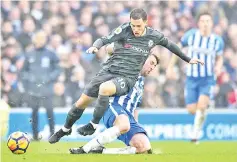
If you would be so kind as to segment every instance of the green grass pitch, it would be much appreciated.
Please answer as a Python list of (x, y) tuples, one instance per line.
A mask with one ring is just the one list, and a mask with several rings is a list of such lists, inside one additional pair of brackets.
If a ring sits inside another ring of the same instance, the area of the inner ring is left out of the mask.
[[(237, 141), (214, 141), (210, 142), (204, 141), (198, 145), (192, 144), (187, 141), (162, 141), (158, 142), (152, 142), (153, 151), (158, 154), (148, 155), (95, 155), (91, 154), (85, 155), (70, 155), (67, 148), (80, 146), (84, 144), (79, 142), (60, 142), (56, 144), (51, 145), (46, 142), (31, 142), (26, 154), (20, 155), (15, 155), (10, 152), (7, 147), (5, 142), (1, 142), (1, 162), (237, 162)], [(120, 143), (114, 143), (107, 146), (108, 147), (124, 147), (124, 145)]]

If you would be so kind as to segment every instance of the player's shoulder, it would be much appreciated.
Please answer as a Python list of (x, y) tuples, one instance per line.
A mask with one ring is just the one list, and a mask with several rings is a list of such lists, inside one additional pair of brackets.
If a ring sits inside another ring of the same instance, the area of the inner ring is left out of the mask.
[(147, 27), (147, 35), (155, 36), (156, 37), (160, 37), (158, 38), (163, 37), (164, 37), (164, 34), (161, 32), (157, 30), (150, 27)]
[(122, 31), (126, 31), (130, 28), (130, 24), (129, 23), (125, 23), (121, 25), (114, 30), (115, 35), (116, 34), (120, 34)]
[(130, 23), (129, 22), (125, 22), (127, 23), (123, 23), (122, 25), (119, 26), (123, 29), (127, 29), (126, 28), (130, 27)]
[(141, 74), (138, 78), (137, 83), (139, 88), (143, 88), (145, 79), (143, 75), (142, 77)]
[(162, 35), (162, 33), (156, 29), (149, 27), (147, 27), (147, 32), (148, 34), (157, 35)]
[(138, 77), (138, 81), (141, 82), (143, 82), (145, 78), (143, 77), (145, 76), (139, 75)]
[(191, 35), (195, 34), (198, 30), (197, 28), (192, 28), (188, 30), (187, 30), (184, 35)]
[(213, 34), (213, 35), (218, 42), (220, 43), (224, 43), (224, 41), (222, 37), (221, 36), (214, 33)]

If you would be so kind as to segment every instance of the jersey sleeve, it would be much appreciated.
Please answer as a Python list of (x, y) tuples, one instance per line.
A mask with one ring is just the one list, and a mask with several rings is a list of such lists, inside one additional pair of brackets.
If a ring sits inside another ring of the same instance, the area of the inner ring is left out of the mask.
[(100, 37), (102, 38), (97, 39), (93, 45), (94, 46), (98, 48), (100, 48), (105, 45), (109, 43), (115, 42), (120, 40), (124, 40), (128, 34), (128, 32), (127, 28), (129, 27), (129, 23), (126, 23), (118, 27), (113, 30), (112, 31), (108, 36)]
[(167, 46), (168, 42), (168, 38), (163, 35), (165, 34), (158, 32), (160, 31), (155, 30), (154, 32), (155, 40), (155, 44), (158, 45), (165, 46), (163, 47)]
[(188, 63), (190, 62), (191, 58), (185, 55), (178, 46), (179, 45), (177, 45), (171, 41), (161, 33), (157, 31), (154, 33), (156, 45), (160, 45), (166, 48), (173, 53), (179, 57), (183, 60)]
[(218, 56), (222, 55), (224, 50), (224, 44), (225, 46), (224, 41), (221, 37), (218, 37), (217, 39), (218, 43), (217, 50), (216, 48), (217, 54)]
[(181, 43), (183, 47), (188, 46), (188, 41), (189, 37), (193, 35), (195, 33), (196, 29), (192, 29), (188, 31), (182, 36), (181, 41)]

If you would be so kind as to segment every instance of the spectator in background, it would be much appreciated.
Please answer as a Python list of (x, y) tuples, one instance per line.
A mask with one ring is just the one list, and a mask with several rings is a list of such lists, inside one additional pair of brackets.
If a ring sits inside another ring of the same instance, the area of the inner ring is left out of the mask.
[(163, 101), (159, 95), (158, 91), (156, 90), (158, 90), (157, 81), (156, 79), (148, 78), (147, 77), (144, 89), (142, 105), (142, 107), (149, 108), (149, 107), (156, 108), (163, 108), (164, 106), (164, 105)]
[(60, 69), (58, 65), (59, 61), (57, 55), (45, 47), (47, 41), (47, 37), (46, 32), (40, 31), (35, 34), (33, 38), (33, 42), (35, 49), (31, 51), (26, 54), (25, 59), (24, 65), (22, 69), (21, 76), (25, 91), (29, 96), (28, 100), (28, 104), (32, 109), (32, 119), (33, 139), (38, 141), (38, 111), (41, 105), (45, 108), (47, 113), (50, 130), (50, 134), (54, 134), (54, 126), (53, 105), (52, 101), (53, 97), (53, 86), (57, 79), (60, 74)]
[(66, 102), (65, 93), (64, 94), (65, 90), (65, 87), (63, 83), (59, 82), (58, 82), (54, 84), (54, 90), (53, 103), (53, 107), (61, 107), (61, 108), (66, 106)]
[(9, 14), (13, 6), (12, 5), (12, 1), (1, 1), (1, 13), (4, 20), (6, 20), (9, 16)]
[(18, 36), (20, 33), (22, 29), (22, 24), (20, 12), (19, 8), (15, 7), (12, 9), (11, 10), (9, 14), (9, 19), (12, 23), (13, 27), (13, 30), (14, 36)]
[(26, 19), (24, 18), (30, 15), (31, 8), (30, 7), (30, 1), (19, 1), (18, 4), (19, 10), (20, 8), (21, 16), (21, 20)]
[(223, 72), (219, 78), (219, 85), (217, 87), (216, 92), (217, 90), (216, 95), (216, 102), (215, 106), (218, 108), (228, 107), (228, 99), (227, 101), (228, 96), (227, 95), (233, 90), (230, 82), (230, 77), (228, 73), (224, 72), (224, 74)]
[(12, 36), (13, 36), (13, 27), (11, 21), (6, 21), (2, 23), (2, 31), (1, 32), (3, 40), (5, 40)]
[(77, 65), (74, 69), (73, 67), (72, 74), (69, 81), (68, 80), (67, 89), (67, 93), (69, 97), (70, 97), (72, 102), (69, 104), (75, 103), (77, 100), (81, 95), (83, 91), (85, 84), (85, 71), (83, 67), (79, 65)]
[(28, 50), (26, 49), (31, 45), (31, 41), (32, 39), (33, 33), (35, 30), (35, 23), (31, 17), (26, 17), (26, 18), (23, 22), (23, 30), (19, 35), (17, 39), (19, 43), (20, 43), (23, 50), (24, 51)]
[(60, 35), (56, 34), (54, 35), (52, 35), (50, 39), (49, 45), (49, 49), (55, 52), (56, 53), (60, 53), (60, 49), (64, 48), (64, 46), (62, 44), (62, 37)]
[(8, 70), (9, 71), (5, 72), (4, 78), (5, 84), (5, 90), (7, 91), (8, 95), (8, 102), (11, 107), (20, 107), (22, 102), (22, 97), (18, 97), (21, 96), (21, 93), (18, 86), (18, 80), (17, 71), (16, 67), (12, 65)]
[(224, 1), (220, 2), (220, 6), (222, 7), (227, 18), (231, 23), (235, 23), (236, 24), (237, 22), (237, 18), (236, 20), (237, 14), (236, 9), (237, 11), (237, 5), (236, 1), (232, 0), (226, 0), (228, 1)]

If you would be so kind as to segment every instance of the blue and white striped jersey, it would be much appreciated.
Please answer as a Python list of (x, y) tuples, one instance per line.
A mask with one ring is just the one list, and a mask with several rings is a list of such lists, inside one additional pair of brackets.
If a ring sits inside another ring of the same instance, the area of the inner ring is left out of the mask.
[(189, 65), (187, 67), (186, 75), (189, 77), (203, 77), (214, 76), (214, 69), (216, 56), (222, 55), (224, 47), (224, 43), (223, 39), (219, 36), (215, 34), (211, 34), (209, 37), (205, 37), (201, 36), (200, 31), (197, 29), (192, 29), (187, 32), (184, 35), (181, 40), (181, 43), (183, 47), (188, 47), (188, 56), (192, 58), (197, 58), (203, 60), (206, 64), (203, 66), (199, 64)]
[(140, 76), (139, 76), (137, 81), (134, 86), (127, 95), (121, 96), (119, 96), (111, 97), (110, 102), (110, 104), (117, 104), (121, 105), (124, 109), (126, 109), (131, 113), (133, 114), (135, 109), (138, 107), (142, 100), (143, 91), (144, 87), (144, 77)]

